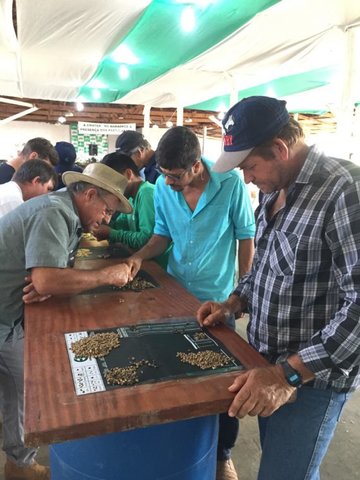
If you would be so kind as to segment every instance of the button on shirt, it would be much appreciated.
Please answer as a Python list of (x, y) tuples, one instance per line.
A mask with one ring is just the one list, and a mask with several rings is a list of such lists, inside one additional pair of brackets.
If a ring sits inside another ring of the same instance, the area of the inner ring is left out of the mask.
[(159, 178), (156, 184), (154, 200), (155, 204), (155, 224), (154, 233), (173, 239), (173, 249), (169, 257), (168, 272), (172, 275), (188, 290), (201, 301), (212, 300), (221, 301), (225, 300), (234, 288), (236, 251), (236, 240), (248, 239), (254, 237), (255, 231), (254, 217), (247, 189), (238, 172), (216, 173), (211, 171), (212, 163), (202, 160), (209, 172), (210, 178), (203, 193), (200, 197), (194, 213), (188, 206), (182, 193), (173, 190), (165, 184), (164, 178)]
[(360, 168), (347, 161), (326, 157), (313, 146), (296, 180), (288, 190), (286, 203), (270, 221), (267, 216), (268, 209), (276, 199), (276, 192), (265, 196), (258, 211), (255, 259), (251, 272), (242, 279), (235, 293), (247, 297), (250, 316), (248, 330), (249, 342), (272, 362), (297, 352), (306, 366), (315, 373), (314, 386), (320, 388), (332, 388), (337, 391), (352, 391), (359, 385), (360, 341)]

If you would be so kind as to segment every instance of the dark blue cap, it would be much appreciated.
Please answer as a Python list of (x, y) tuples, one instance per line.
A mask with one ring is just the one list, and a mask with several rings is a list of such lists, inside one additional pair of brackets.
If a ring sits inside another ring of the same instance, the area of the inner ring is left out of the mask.
[(232, 107), (226, 114), (222, 122), (225, 132), (223, 139), (224, 141), (223, 151), (213, 168), (214, 171), (221, 172), (227, 171), (239, 165), (246, 158), (253, 148), (276, 136), (280, 131), (289, 121), (290, 117), (286, 107), (286, 101), (264, 96), (253, 96), (243, 99)]
[(55, 143), (55, 148), (58, 154), (59, 158), (59, 165), (69, 166), (73, 165), (76, 159), (76, 151), (74, 145), (68, 142), (63, 141)]
[(120, 152), (128, 155), (132, 153), (136, 148), (141, 147), (141, 148), (146, 147), (149, 145), (145, 138), (140, 132), (133, 130), (126, 130), (121, 133), (118, 137), (116, 141), (116, 150), (120, 151)]

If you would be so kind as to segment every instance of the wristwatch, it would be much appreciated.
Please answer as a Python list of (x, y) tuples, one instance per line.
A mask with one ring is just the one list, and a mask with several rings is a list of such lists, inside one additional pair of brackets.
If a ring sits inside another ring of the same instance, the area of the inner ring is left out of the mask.
[(287, 381), (290, 385), (294, 387), (299, 388), (301, 387), (303, 383), (302, 378), (300, 373), (289, 364), (287, 360), (284, 361), (279, 363), (280, 364), (284, 371), (285, 377)]

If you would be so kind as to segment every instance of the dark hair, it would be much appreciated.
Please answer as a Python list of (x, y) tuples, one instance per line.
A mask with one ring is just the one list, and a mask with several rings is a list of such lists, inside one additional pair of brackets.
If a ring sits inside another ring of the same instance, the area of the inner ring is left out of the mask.
[(116, 171), (122, 175), (126, 169), (130, 169), (136, 176), (140, 176), (138, 168), (132, 159), (127, 155), (116, 152), (106, 154), (100, 163), (102, 163), (108, 166)]
[(116, 150), (122, 153), (130, 156), (134, 153), (140, 148), (140, 149), (144, 148), (149, 149), (151, 148), (150, 144), (145, 138), (143, 134), (137, 131), (131, 130), (124, 130), (118, 137), (115, 144)]
[(53, 166), (57, 165), (59, 161), (59, 157), (57, 152), (54, 147), (47, 139), (40, 137), (35, 137), (37, 138), (30, 139), (24, 146), (21, 154), (27, 159), (32, 152), (38, 153), (38, 158), (44, 160), (48, 160)]
[(156, 150), (156, 161), (159, 166), (166, 169), (171, 170), (179, 168), (186, 169), (190, 169), (201, 157), (201, 150), (199, 141), (195, 133), (187, 127), (177, 126), (169, 129), (161, 138)]
[(53, 181), (55, 190), (57, 183), (57, 175), (52, 166), (45, 161), (41, 159), (32, 159), (32, 160), (24, 162), (15, 173), (12, 180), (20, 184), (24, 184), (31, 181), (35, 178), (39, 176), (41, 184), (44, 184), (51, 180)]
[(90, 189), (90, 188), (94, 188), (100, 196), (104, 195), (108, 195), (110, 192), (102, 188), (88, 182), (84, 181), (78, 181), (68, 185), (67, 188), (68, 191), (74, 194), (82, 193)]
[(277, 138), (283, 139), (289, 148), (300, 140), (303, 140), (305, 136), (302, 128), (300, 124), (296, 120), (291, 117), (286, 125), (284, 125), (278, 134), (273, 138), (257, 146), (256, 150), (261, 156), (265, 157), (273, 158), (274, 154), (271, 148), (273, 141)]

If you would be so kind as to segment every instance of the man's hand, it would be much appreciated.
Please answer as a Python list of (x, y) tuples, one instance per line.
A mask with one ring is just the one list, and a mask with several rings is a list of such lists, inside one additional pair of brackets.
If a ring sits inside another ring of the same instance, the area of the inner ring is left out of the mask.
[(210, 327), (215, 325), (219, 323), (225, 323), (232, 313), (225, 303), (213, 302), (209, 301), (201, 305), (196, 314), (197, 320), (201, 326)]
[(126, 259), (125, 262), (129, 267), (130, 269), (130, 280), (133, 280), (140, 269), (142, 263), (142, 259), (138, 257), (135, 255), (133, 255)]
[(127, 284), (131, 280), (132, 280), (130, 267), (125, 263), (120, 263), (120, 264), (104, 268), (103, 271), (106, 271), (107, 275), (108, 275), (109, 285), (114, 285), (118, 287), (121, 287)]
[(24, 294), (22, 298), (24, 303), (29, 304), (31, 303), (42, 302), (46, 300), (52, 296), (50, 295), (40, 295), (36, 290), (31, 280), (31, 276), (27, 277), (25, 277), (25, 281), (30, 283), (28, 283), (23, 289)]
[(92, 230), (92, 233), (96, 238), (98, 241), (107, 240), (109, 239), (111, 228), (107, 225), (100, 225), (96, 227), (95, 226)]
[(273, 365), (268, 367), (254, 368), (240, 374), (229, 388), (229, 392), (238, 392), (229, 408), (228, 412), (229, 416), (241, 418), (247, 415), (254, 416), (258, 415), (266, 417), (270, 415), (279, 408), (286, 403), (293, 400), (294, 395), (296, 395), (296, 388), (289, 385), (286, 380), (281, 366), (277, 365)]

